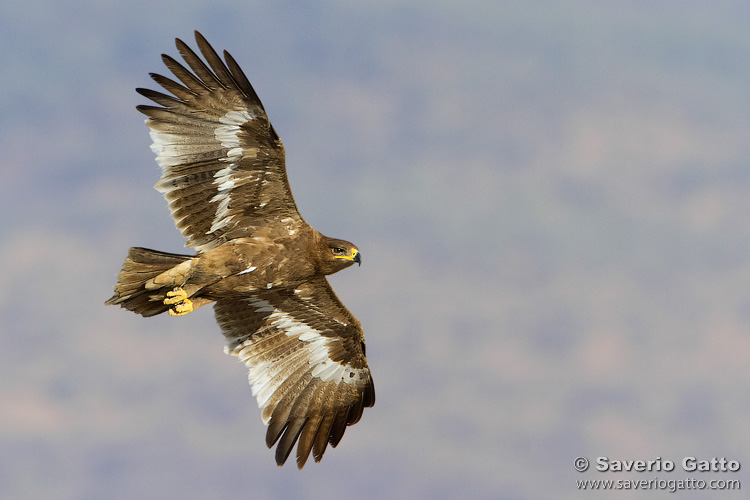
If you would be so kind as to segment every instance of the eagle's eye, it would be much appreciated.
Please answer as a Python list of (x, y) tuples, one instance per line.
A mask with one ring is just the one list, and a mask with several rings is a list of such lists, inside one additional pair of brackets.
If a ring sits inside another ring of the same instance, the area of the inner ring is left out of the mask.
[(344, 249), (339, 247), (333, 247), (333, 252), (338, 254), (343, 253), (344, 253)]

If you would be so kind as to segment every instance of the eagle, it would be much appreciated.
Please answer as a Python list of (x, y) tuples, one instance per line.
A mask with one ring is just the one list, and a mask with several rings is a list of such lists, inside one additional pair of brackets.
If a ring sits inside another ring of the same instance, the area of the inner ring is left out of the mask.
[(301, 470), (311, 452), (316, 462), (320, 461), (329, 443), (336, 448), (348, 426), (360, 421), (364, 408), (375, 405), (374, 386), (367, 360), (362, 325), (337, 297), (325, 277), (361, 261), (361, 252), (352, 242), (324, 236), (303, 220), (296, 206), (287, 177), (284, 147), (250, 82), (229, 52), (223, 51), (224, 61), (197, 30), (195, 39), (203, 59), (178, 37), (175, 43), (187, 67), (166, 54), (161, 59), (177, 80), (152, 73), (151, 78), (170, 94), (142, 88), (135, 90), (157, 105), (138, 105), (137, 110), (146, 115), (154, 153), (163, 174), (154, 187), (165, 196), (177, 227), (196, 253), (191, 256), (131, 247), (119, 273), (113, 296), (106, 302), (148, 317), (166, 312), (172, 316), (182, 316), (212, 302), (216, 319), (227, 341), (225, 352), (238, 357), (248, 368), (250, 385), (261, 411), (262, 421), (267, 425), (266, 444), (271, 449), (276, 443), (275, 462), (283, 466), (297, 442), (296, 463)]

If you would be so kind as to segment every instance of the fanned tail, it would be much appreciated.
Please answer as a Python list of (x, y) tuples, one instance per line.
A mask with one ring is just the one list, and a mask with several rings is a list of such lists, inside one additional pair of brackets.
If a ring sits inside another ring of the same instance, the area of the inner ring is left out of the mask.
[(131, 247), (118, 277), (113, 297), (106, 301), (105, 305), (118, 305), (145, 317), (153, 316), (167, 311), (170, 307), (163, 303), (165, 291), (158, 288), (146, 288), (147, 282), (164, 272), (193, 257), (186, 255), (174, 254), (136, 247)]

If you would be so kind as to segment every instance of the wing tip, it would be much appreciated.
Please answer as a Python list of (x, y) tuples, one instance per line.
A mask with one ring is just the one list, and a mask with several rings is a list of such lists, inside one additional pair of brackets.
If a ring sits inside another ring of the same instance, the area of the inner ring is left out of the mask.
[(305, 417), (291, 419), (285, 427), (284, 433), (278, 443), (275, 454), (276, 463), (280, 466), (284, 464), (291, 453), (304, 427), (308, 420), (309, 419)]
[(206, 38), (201, 34), (199, 30), (195, 29), (197, 30), (194, 30), (194, 35), (195, 39), (198, 44), (204, 43), (208, 43)]

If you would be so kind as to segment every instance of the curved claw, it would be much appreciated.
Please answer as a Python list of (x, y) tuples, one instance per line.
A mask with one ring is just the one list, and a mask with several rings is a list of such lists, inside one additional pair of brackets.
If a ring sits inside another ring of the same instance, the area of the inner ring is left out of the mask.
[(166, 293), (166, 297), (163, 302), (166, 305), (170, 305), (177, 304), (186, 300), (187, 300), (187, 294), (184, 289), (180, 287), (173, 288), (173, 290)]
[(184, 289), (180, 287), (177, 287), (171, 291), (167, 292), (166, 297), (162, 302), (166, 305), (171, 306), (168, 311), (169, 315), (174, 316), (179, 316), (187, 314), (194, 310), (192, 301), (187, 298), (187, 294)]

